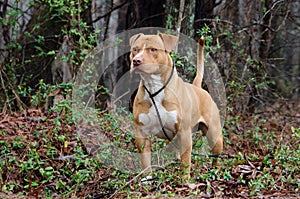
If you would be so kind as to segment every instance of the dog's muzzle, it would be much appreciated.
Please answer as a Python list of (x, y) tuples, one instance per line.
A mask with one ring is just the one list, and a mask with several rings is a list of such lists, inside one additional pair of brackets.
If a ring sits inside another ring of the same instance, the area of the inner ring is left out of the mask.
[(134, 57), (133, 62), (132, 60), (133, 64), (133, 67), (137, 67), (143, 64), (143, 58), (141, 57)]

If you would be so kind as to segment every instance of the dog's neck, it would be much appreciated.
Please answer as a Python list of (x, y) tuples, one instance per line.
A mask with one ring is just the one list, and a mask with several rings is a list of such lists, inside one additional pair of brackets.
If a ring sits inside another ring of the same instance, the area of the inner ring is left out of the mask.
[[(153, 94), (158, 91), (163, 87), (165, 86), (166, 88), (170, 86), (168, 85), (171, 81), (177, 77), (177, 72), (175, 68), (174, 67), (174, 71), (170, 70), (165, 74), (148, 74), (142, 73), (140, 74), (142, 81), (143, 85), (147, 88), (150, 93)], [(170, 82), (168, 82), (167, 84), (167, 82), (170, 77)]]
[(160, 74), (141, 74), (142, 83), (143, 83), (146, 88), (151, 92), (149, 93), (154, 93), (156, 92), (163, 87), (164, 83), (163, 82)]

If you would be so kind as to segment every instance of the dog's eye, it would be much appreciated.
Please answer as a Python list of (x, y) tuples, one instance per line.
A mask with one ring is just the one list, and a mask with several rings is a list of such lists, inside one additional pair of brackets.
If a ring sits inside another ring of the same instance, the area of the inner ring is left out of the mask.
[(136, 46), (135, 48), (134, 46), (132, 49), (133, 52), (136, 52), (137, 50)]
[(158, 50), (155, 48), (151, 48), (150, 51), (152, 52), (156, 52)]

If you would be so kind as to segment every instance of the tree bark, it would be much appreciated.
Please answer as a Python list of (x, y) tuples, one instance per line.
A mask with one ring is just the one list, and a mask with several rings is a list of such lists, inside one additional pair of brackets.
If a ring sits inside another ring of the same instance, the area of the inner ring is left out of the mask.
[(166, 1), (164, 0), (160, 1), (154, 0), (134, 0), (134, 1), (136, 8), (135, 13), (136, 11), (136, 23), (133, 27), (164, 27), (165, 23), (165, 16), (164, 7), (163, 7)]
[[(22, 54), (16, 49), (13, 56), (14, 58), (20, 61), (17, 64), (16, 71), (20, 76), (18, 84), (22, 84), (26, 80), (27, 85), (34, 87), (37, 85), (40, 79), (44, 79), (44, 82), (48, 83), (52, 83), (51, 64), (54, 56), (37, 56), (41, 51), (36, 48), (38, 45), (42, 51), (47, 52), (53, 50), (59, 49), (59, 39), (55, 36), (61, 34), (61, 27), (68, 24), (60, 19), (52, 16), (49, 8), (47, 4), (41, 4), (35, 8), (30, 20), (27, 25), (25, 32), (31, 33), (29, 36), (24, 34), (20, 37), (18, 41), (22, 45), (23, 49)], [(44, 37), (45, 40), (39, 44), (37, 41), (39, 37)], [(31, 75), (32, 78), (28, 79)], [(37, 24), (39, 26), (37, 29)]]
[[(196, 0), (195, 17), (195, 21), (194, 28), (195, 30), (199, 30), (203, 28), (205, 24), (202, 20), (203, 19), (213, 19), (214, 17), (214, 9), (216, 6), (216, 1), (214, 0)], [(210, 27), (212, 26), (210, 24), (206, 24)]]
[[(271, 33), (270, 29), (272, 24), (272, 16), (271, 12), (268, 12), (263, 16), (261, 30), (261, 36), (259, 48), (259, 55), (260, 59), (264, 60), (268, 58), (270, 45), (271, 39)], [(268, 11), (270, 11), (273, 3), (273, 0), (265, 0), (264, 3), (263, 7)]]

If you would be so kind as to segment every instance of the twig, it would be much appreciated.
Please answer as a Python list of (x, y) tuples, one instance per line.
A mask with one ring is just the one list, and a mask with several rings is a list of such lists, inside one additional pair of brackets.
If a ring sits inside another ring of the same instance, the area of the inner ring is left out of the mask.
[(290, 12), (291, 11), (287, 10), (284, 18), (281, 23), (280, 23), (275, 31), (276, 32), (278, 32), (285, 23), (285, 22), (287, 19), (290, 13)]
[(114, 104), (118, 102), (120, 100), (125, 96), (130, 93), (131, 90), (128, 88), (128, 90), (121, 95), (113, 101)]
[(219, 22), (231, 25), (231, 26), (235, 26), (240, 27), (239, 25), (235, 24), (228, 20), (216, 19), (206, 18), (202, 18), (204, 19), (199, 19), (195, 20), (195, 23), (202, 22), (206, 22), (204, 21), (211, 22)]
[(58, 156), (60, 157), (53, 159), (56, 160), (67, 160), (74, 159), (75, 155), (73, 154), (72, 155), (62, 156)]
[[(6, 99), (6, 103), (5, 104), (8, 102), (9, 104), (8, 100), (8, 96), (7, 91), (5, 87), (4, 81), (2, 75), (2, 70), (0, 70), (0, 78), (2, 86), (2, 88), (5, 94)], [(4, 106), (3, 111), (4, 114), (6, 111), (6, 106)]]
[[(6, 89), (4, 81), (3, 77), (4, 78), (6, 78), (7, 82), (7, 83), (10, 87), (12, 92), (15, 96), (16, 101), (18, 106), (20, 110), (24, 110), (24, 106), (25, 107), (27, 106), (23, 103), (18, 94), (15, 90), (13, 85), (12, 84), (10, 80), (7, 76), (3, 70), (0, 70), (0, 76), (2, 87), (5, 93), (6, 97), (6, 104), (7, 102), (9, 106), (9, 96)], [(1, 75), (3, 74), (4, 76)]]
[(100, 16), (99, 16), (90, 23), (94, 23), (103, 18), (110, 15), (112, 12), (122, 7), (128, 3), (128, 1), (123, 2), (125, 3), (121, 3), (121, 4), (111, 8), (108, 12)]
[(117, 193), (129, 185), (138, 178), (150, 169), (155, 168), (162, 169), (163, 167), (157, 165), (153, 165), (148, 167), (142, 171), (136, 176), (123, 186), (119, 189), (114, 192), (109, 198), (110, 199), (115, 197)]
[(267, 15), (269, 14), (271, 10), (273, 10), (276, 5), (280, 3), (284, 2), (284, 0), (279, 0), (275, 2), (274, 3), (270, 9), (265, 13), (261, 19), (261, 22), (266, 16)]
[[(166, 14), (164, 13), (160, 13), (156, 14), (146, 17), (139, 22), (141, 24), (143, 24), (145, 21), (150, 20), (157, 17), (162, 17)], [(133, 28), (136, 24), (134, 24), (129, 28)]]
[[(181, 26), (183, 17), (184, 8), (185, 0), (180, 0), (180, 3), (179, 12), (177, 26), (177, 37), (181, 36), (180, 35)], [(178, 44), (175, 49), (175, 53), (177, 53), (178, 48)]]
[(181, 25), (183, 17), (184, 8), (185, 0), (180, 0), (180, 5), (178, 18), (177, 27), (177, 35), (179, 36), (181, 28)]

